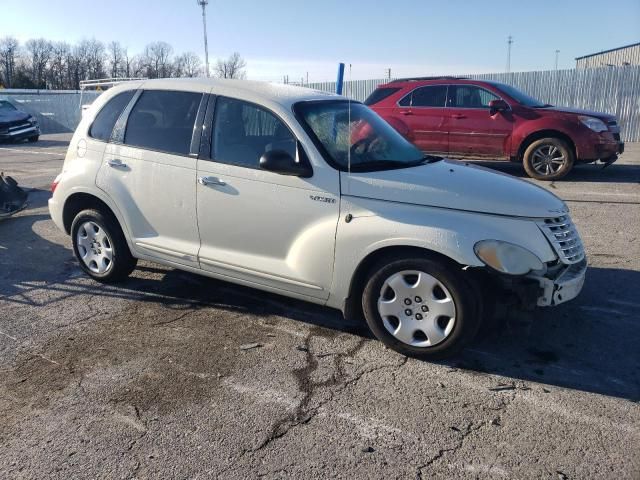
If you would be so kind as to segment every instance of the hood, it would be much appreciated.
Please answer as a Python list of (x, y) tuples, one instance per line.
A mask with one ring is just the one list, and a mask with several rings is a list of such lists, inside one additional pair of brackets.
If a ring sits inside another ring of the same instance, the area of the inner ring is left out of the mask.
[(17, 110), (13, 111), (0, 111), (0, 124), (18, 121), (26, 121), (30, 116), (30, 114), (20, 111)]
[(616, 119), (615, 115), (595, 111), (587, 110), (565, 107), (558, 107), (554, 106), (552, 107), (537, 109), (534, 110), (541, 111), (552, 111), (556, 112), (572, 114), (577, 115), (582, 115), (594, 117), (607, 121)]
[(372, 172), (341, 173), (342, 194), (381, 200), (483, 213), (521, 217), (549, 217), (568, 212), (567, 207), (561, 199), (544, 189), (526, 181), (482, 167), (450, 160), (444, 160), (411, 168), (407, 168)]

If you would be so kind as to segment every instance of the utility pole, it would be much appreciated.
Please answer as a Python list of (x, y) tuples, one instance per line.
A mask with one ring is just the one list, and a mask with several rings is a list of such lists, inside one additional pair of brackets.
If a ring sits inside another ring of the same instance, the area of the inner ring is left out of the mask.
[(513, 38), (510, 34), (508, 37), (507, 45), (508, 43), (507, 60), (506, 73), (510, 73), (511, 63), (511, 47), (513, 43), (514, 43)]
[(208, 0), (197, 0), (198, 5), (202, 6), (202, 17), (203, 21), (204, 39), (205, 57), (206, 73), (206, 77), (210, 76), (209, 64), (208, 47), (207, 33), (206, 24), (206, 7), (208, 3)]
[(559, 70), (558, 69), (558, 62), (560, 50), (558, 49), (556, 49), (555, 52), (555, 71)]

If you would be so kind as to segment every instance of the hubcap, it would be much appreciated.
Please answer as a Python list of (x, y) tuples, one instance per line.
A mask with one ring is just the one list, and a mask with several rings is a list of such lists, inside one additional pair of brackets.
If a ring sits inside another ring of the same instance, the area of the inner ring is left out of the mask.
[(431, 275), (420, 271), (407, 270), (396, 273), (389, 277), (382, 286), (378, 303), (378, 311), (388, 332), (403, 343), (416, 347), (431, 347), (445, 340), (451, 333), (455, 324), (456, 309), (452, 296), (448, 290), (441, 282)]
[(532, 165), (535, 171), (542, 175), (551, 175), (557, 173), (567, 161), (565, 157), (557, 146), (547, 144), (549, 145), (543, 145), (539, 147), (533, 152)]
[(112, 268), (113, 262), (113, 252), (112, 243), (109, 237), (103, 228), (95, 222), (87, 221), (80, 226), (77, 233), (77, 246), (80, 257), (89, 270), (95, 273), (103, 274), (107, 272)]

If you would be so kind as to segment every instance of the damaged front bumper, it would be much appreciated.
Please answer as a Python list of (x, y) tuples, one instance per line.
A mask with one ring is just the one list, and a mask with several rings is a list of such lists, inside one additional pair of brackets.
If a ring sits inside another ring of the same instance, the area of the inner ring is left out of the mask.
[(580, 262), (570, 265), (562, 265), (553, 269), (548, 270), (544, 276), (528, 275), (526, 278), (538, 284), (541, 290), (536, 302), (536, 306), (555, 306), (573, 299), (578, 296), (583, 287), (585, 279), (587, 267), (587, 261), (584, 257)]
[(28, 196), (24, 190), (18, 186), (16, 181), (11, 177), (6, 177), (0, 172), (0, 219), (8, 217), (26, 208)]

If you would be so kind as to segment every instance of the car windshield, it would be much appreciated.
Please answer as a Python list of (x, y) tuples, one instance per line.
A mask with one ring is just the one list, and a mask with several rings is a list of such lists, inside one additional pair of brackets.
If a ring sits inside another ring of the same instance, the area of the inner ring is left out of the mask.
[(522, 105), (534, 108), (540, 108), (552, 106), (540, 101), (535, 98), (528, 95), (512, 86), (504, 84), (499, 83), (495, 83), (494, 85)]
[(426, 158), (422, 152), (403, 137), (392, 127), (368, 107), (360, 103), (338, 100), (334, 101), (303, 102), (296, 104), (295, 110), (307, 131), (321, 147), (330, 162), (339, 170), (367, 171), (411, 167), (423, 162)]
[(15, 111), (16, 109), (12, 104), (6, 101), (4, 101), (0, 100), (0, 111)]

